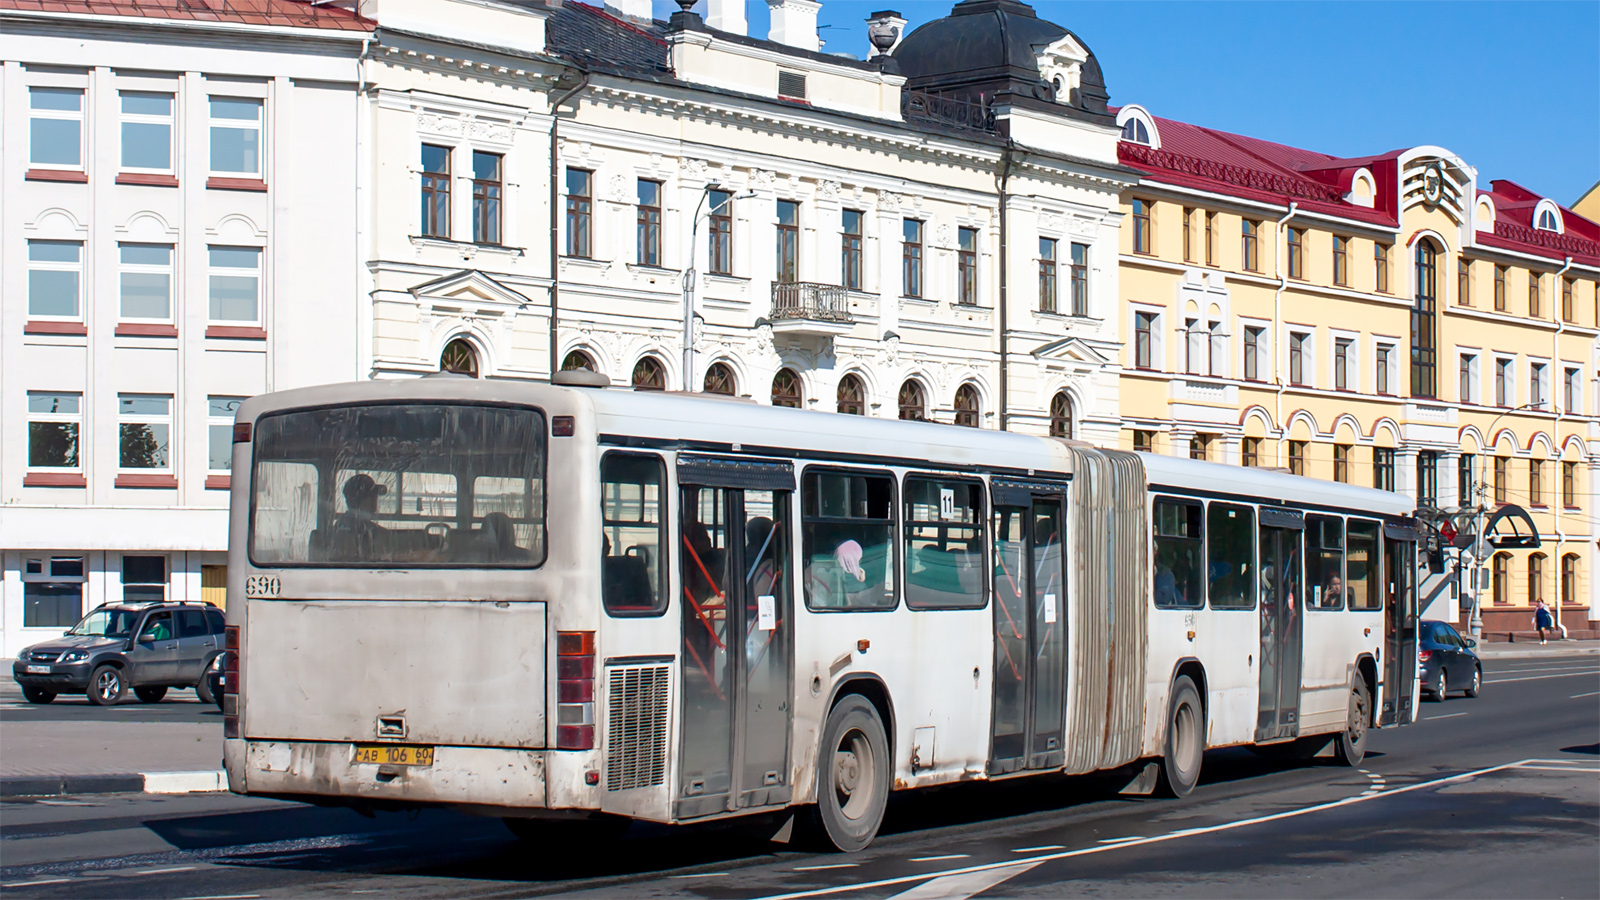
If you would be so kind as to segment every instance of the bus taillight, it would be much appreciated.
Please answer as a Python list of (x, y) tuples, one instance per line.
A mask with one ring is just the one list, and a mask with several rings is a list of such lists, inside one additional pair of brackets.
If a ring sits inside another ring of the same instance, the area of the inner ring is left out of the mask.
[(225, 638), (221, 679), (224, 738), (236, 738), (240, 737), (238, 713), (239, 651), (239, 626), (226, 626), (225, 631)]
[(595, 648), (594, 632), (557, 632), (557, 749), (578, 750), (590, 750), (594, 748), (595, 719), (594, 712)]

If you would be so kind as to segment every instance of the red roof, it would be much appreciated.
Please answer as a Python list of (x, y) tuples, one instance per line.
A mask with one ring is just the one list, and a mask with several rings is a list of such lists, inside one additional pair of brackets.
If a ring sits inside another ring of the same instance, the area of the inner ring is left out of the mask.
[(360, 17), (353, 10), (333, 5), (315, 5), (307, 0), (0, 0), (0, 11), (13, 10), (31, 12), (213, 22), (352, 31), (372, 31), (375, 24)]
[(1534, 210), (1545, 198), (1509, 180), (1498, 180), (1491, 183), (1491, 190), (1479, 190), (1479, 196), (1487, 196), (1493, 201), (1496, 216), (1493, 234), (1478, 233), (1478, 241), (1488, 246), (1524, 252), (1558, 260), (1571, 256), (1574, 262), (1589, 266), (1600, 266), (1600, 225), (1558, 204), (1563, 231), (1559, 233), (1534, 228)]

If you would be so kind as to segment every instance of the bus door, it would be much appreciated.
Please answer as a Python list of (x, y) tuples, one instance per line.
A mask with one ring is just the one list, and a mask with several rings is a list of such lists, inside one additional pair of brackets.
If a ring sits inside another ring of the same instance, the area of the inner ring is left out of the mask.
[(1304, 568), (1303, 550), (1304, 514), (1297, 510), (1263, 507), (1260, 511), (1259, 543), (1261, 591), (1260, 608), (1261, 637), (1259, 678), (1257, 742), (1294, 737), (1298, 734), (1298, 718), (1302, 672)]
[(1411, 527), (1385, 523), (1384, 583), (1385, 587), (1383, 660), (1384, 670), (1379, 725), (1410, 724), (1414, 719), (1414, 698), (1417, 664), (1416, 535)]
[(677, 817), (687, 818), (788, 802), (792, 681), (791, 504), (794, 482), (793, 464), (741, 459), (729, 460), (679, 455), (678, 467), (681, 519), (678, 553), (681, 580), (682, 676), (683, 693)]
[(1066, 588), (1063, 549), (1065, 486), (997, 483), (993, 486), (995, 536), (993, 629), (994, 633), (994, 698), (989, 773), (998, 774), (1026, 769), (1055, 768), (1064, 764), (1063, 732), (1066, 679)]

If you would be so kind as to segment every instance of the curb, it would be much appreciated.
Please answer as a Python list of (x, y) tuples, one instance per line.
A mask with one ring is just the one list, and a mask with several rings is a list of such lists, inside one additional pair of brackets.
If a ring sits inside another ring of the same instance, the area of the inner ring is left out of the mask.
[[(1473, 650), (1482, 660), (1551, 658), (1600, 655), (1600, 648), (1590, 647), (1569, 648), (1561, 647), (1551, 647), (1547, 649), (1538, 649), (1534, 648), (1500, 651), (1494, 650), (1485, 651), (1484, 646), (1481, 645)], [(1518, 646), (1513, 644), (1502, 644), (1507, 647)]]
[(0, 796), (5, 798), (114, 793), (178, 794), (228, 791), (226, 771), (166, 772), (131, 774), (43, 776), (0, 776)]

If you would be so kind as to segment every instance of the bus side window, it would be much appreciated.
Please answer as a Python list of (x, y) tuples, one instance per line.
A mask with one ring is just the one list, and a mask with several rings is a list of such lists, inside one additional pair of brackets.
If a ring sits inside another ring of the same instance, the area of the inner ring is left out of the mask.
[(602, 591), (605, 610), (614, 615), (652, 615), (666, 610), (664, 546), (666, 542), (665, 465), (659, 456), (608, 451), (601, 462), (602, 536)]
[(807, 470), (803, 486), (802, 548), (804, 572), (803, 583), (807, 607), (816, 610), (886, 610), (898, 605), (895, 552), (894, 479), (890, 474)]
[(912, 608), (980, 608), (985, 604), (984, 517), (983, 483), (979, 482), (908, 475), (904, 483), (905, 503), (906, 602)]
[(1347, 528), (1347, 573), (1349, 608), (1353, 610), (1378, 610), (1382, 608), (1378, 547), (1379, 523), (1371, 520), (1350, 519)]
[(1154, 538), (1155, 560), (1154, 585), (1155, 605), (1159, 608), (1198, 608), (1204, 604), (1204, 585), (1201, 558), (1203, 545), (1202, 506), (1198, 501), (1159, 498), (1154, 503)]
[(1345, 558), (1343, 521), (1337, 517), (1310, 514), (1307, 518), (1308, 557), (1311, 598), (1310, 608), (1328, 610), (1339, 609), (1344, 606), (1347, 589), (1344, 582), (1344, 566)]
[(1255, 606), (1257, 583), (1253, 573), (1255, 531), (1255, 516), (1253, 507), (1213, 502), (1207, 510), (1207, 556), (1210, 605), (1214, 608), (1249, 609)]

